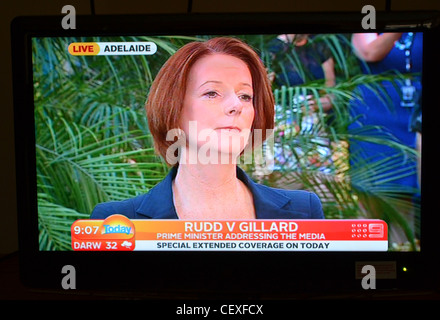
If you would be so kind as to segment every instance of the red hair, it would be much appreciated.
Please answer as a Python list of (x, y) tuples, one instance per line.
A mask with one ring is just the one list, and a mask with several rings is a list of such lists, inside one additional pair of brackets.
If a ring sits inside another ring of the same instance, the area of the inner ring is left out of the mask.
[(153, 135), (156, 152), (166, 160), (167, 149), (175, 142), (165, 140), (169, 130), (179, 128), (179, 120), (182, 112), (188, 77), (190, 71), (195, 62), (206, 55), (215, 54), (225, 54), (233, 56), (245, 62), (249, 69), (252, 77), (253, 95), (253, 101), (255, 113), (252, 129), (252, 133), (256, 129), (262, 129), (262, 140), (266, 140), (266, 129), (274, 129), (274, 100), (266, 69), (257, 53), (248, 45), (239, 39), (228, 37), (218, 37), (205, 41), (188, 43), (178, 50), (174, 55), (170, 57), (160, 70), (151, 86), (149, 95), (145, 107), (150, 131)]

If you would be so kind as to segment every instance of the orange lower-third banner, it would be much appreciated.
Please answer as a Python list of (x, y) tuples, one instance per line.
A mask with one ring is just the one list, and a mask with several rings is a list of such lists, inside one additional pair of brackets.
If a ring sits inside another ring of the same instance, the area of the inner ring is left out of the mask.
[(161, 220), (131, 220), (121, 215), (113, 215), (104, 220), (77, 220), (71, 225), (72, 249), (76, 251), (187, 251), (335, 251), (388, 251), (388, 229), (386, 223), (380, 220), (259, 220), (206, 221)]

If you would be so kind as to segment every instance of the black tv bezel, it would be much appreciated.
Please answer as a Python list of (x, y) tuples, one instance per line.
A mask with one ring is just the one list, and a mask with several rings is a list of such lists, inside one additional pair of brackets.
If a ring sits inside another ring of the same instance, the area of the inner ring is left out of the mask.
[[(432, 214), (422, 214), (421, 229), (421, 252), (297, 252), (291, 253), (257, 252), (56, 252), (40, 251), (38, 247), (38, 224), (36, 190), (34, 121), (33, 109), (32, 57), (30, 38), (37, 36), (101, 36), (160, 34), (250, 34), (279, 33), (290, 29), (296, 33), (338, 33), (404, 31), (425, 31), (424, 61), (430, 62), (429, 68), (424, 66), (423, 81), (423, 106), (435, 100), (435, 77), (440, 71), (435, 52), (439, 52), (439, 44), (434, 40), (439, 39), (439, 12), (376, 12), (376, 30), (365, 30), (360, 26), (363, 15), (359, 12), (320, 13), (194, 14), (159, 15), (76, 16), (76, 29), (64, 30), (61, 25), (62, 16), (19, 17), (14, 19), (11, 26), (15, 139), (18, 225), (19, 231), (20, 274), (24, 284), (33, 287), (61, 288), (62, 270), (63, 265), (73, 265), (76, 269), (77, 289), (93, 289), (208, 292), (276, 293), (321, 290), (361, 289), (360, 280), (355, 278), (355, 264), (359, 261), (392, 261), (396, 263), (397, 277), (391, 281), (393, 287), (429, 287), (438, 282), (433, 280), (436, 274), (430, 262), (434, 261), (437, 255), (435, 231), (439, 218)], [(429, 133), (423, 136), (422, 209), (433, 208), (435, 179), (438, 174), (428, 159), (433, 157), (435, 138), (430, 132), (435, 129), (435, 111), (431, 108), (424, 108), (423, 131)], [(407, 272), (402, 271), (403, 266), (407, 267)]]

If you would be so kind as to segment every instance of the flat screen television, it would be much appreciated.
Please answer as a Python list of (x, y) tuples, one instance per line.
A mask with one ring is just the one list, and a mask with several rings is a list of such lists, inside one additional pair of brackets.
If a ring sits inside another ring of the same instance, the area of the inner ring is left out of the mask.
[(432, 210), (438, 172), (430, 159), (435, 159), (436, 93), (439, 73), (438, 14), (434, 12), (397, 13), (381, 12), (376, 13), (376, 29), (362, 29), (363, 13), (351, 13), (191, 14), (181, 15), (77, 16), (75, 29), (62, 29), (62, 16), (16, 18), (12, 24), (12, 50), (21, 280), (29, 286), (62, 288), (64, 266), (74, 267), (76, 289), (142, 290), (146, 292), (173, 292), (273, 294), (361, 289), (361, 266), (374, 265), (378, 278), (377, 287), (425, 287), (436, 283), (433, 262), (438, 252), (436, 234), (438, 215)]

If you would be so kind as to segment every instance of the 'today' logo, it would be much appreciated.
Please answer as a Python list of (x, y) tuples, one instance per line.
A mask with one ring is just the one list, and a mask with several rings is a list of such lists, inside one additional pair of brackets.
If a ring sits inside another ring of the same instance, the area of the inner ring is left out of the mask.
[(132, 239), (135, 233), (135, 228), (133, 223), (126, 217), (122, 215), (117, 214), (107, 217), (103, 222), (101, 226), (101, 234), (110, 238), (115, 239)]

